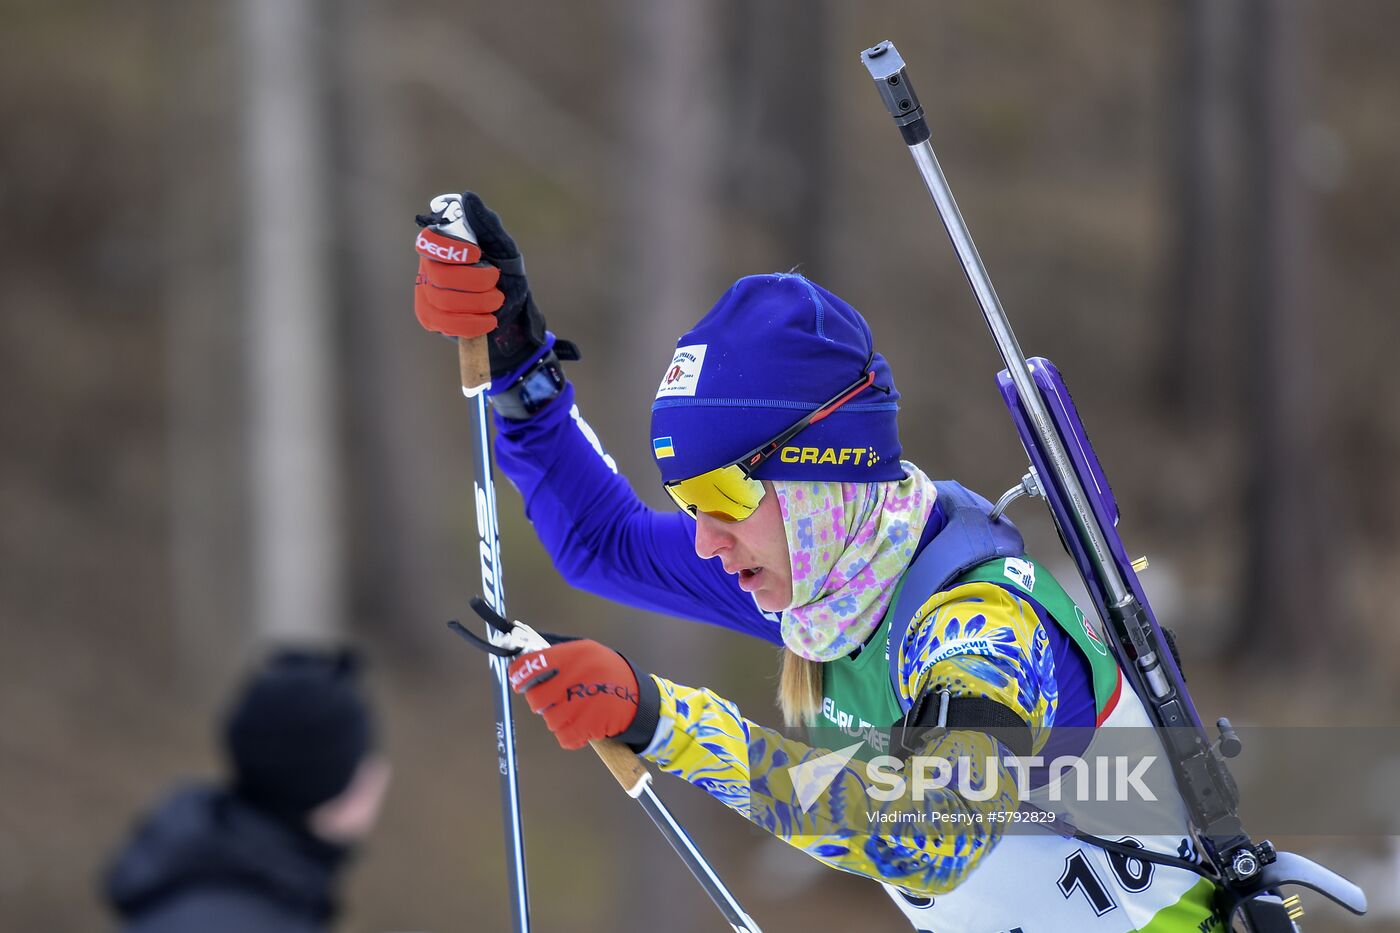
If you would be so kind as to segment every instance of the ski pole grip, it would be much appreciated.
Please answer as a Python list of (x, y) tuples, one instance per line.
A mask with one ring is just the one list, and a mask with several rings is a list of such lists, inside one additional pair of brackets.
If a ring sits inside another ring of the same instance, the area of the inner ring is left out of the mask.
[(468, 397), (473, 397), (489, 387), (491, 380), (491, 375), (488, 348), (485, 336), (458, 340), (459, 363), (462, 391)]
[(593, 749), (629, 796), (637, 797), (649, 781), (650, 775), (640, 758), (626, 745), (614, 739), (590, 741)]
[(905, 63), (892, 42), (886, 39), (861, 53), (861, 58), (875, 82), (881, 98), (897, 124), (906, 145), (913, 146), (925, 142), (931, 135), (925, 119), (924, 111), (908, 78)]

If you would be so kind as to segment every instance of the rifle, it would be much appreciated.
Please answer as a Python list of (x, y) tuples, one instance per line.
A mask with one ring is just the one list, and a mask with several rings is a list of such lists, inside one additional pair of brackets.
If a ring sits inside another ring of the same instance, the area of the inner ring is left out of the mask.
[(1218, 743), (1210, 740), (1117, 531), (1118, 506), (1061, 375), (1049, 360), (1024, 356), (933, 151), (926, 117), (893, 42), (884, 41), (860, 54), (907, 145), (938, 212), (1007, 369), (998, 374), (998, 386), (1031, 463), (1028, 473), (999, 499), (994, 517), (1021, 495), (1042, 497), (1109, 635), (1108, 643), (1127, 682), (1143, 703), (1165, 749), (1200, 852), (1216, 878), (1218, 908), (1227, 921), (1238, 913), (1251, 933), (1296, 933), (1302, 912), (1296, 895), (1284, 900), (1278, 889), (1288, 884), (1311, 888), (1358, 915), (1366, 911), (1365, 893), (1349, 880), (1302, 856), (1277, 850), (1267, 839), (1255, 843), (1245, 831), (1238, 812), (1239, 792), (1224, 759), (1238, 755), (1242, 746), (1227, 718), (1217, 719)]

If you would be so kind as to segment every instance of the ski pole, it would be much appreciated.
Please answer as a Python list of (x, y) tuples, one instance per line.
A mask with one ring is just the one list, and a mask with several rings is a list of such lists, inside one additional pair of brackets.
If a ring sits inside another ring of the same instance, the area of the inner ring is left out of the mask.
[[(485, 337), (457, 340), (461, 387), (471, 413), (471, 437), (474, 467), (473, 498), (475, 506), (481, 586), (487, 602), (498, 614), (505, 612), (496, 501), (485, 391), (490, 385), (489, 355)], [(529, 933), (530, 921), (514, 728), (506, 659), (491, 653), (489, 666), (496, 679), (493, 692), (497, 754), (504, 824), (513, 929), (517, 933)], [(439, 230), (476, 245), (476, 238), (467, 224), (459, 195), (441, 195), (431, 201), (430, 208), (444, 217)]]
[[(626, 793), (638, 802), (736, 933), (761, 933), (759, 927), (746, 913), (693, 841), (651, 787), (651, 774), (639, 757), (626, 745), (614, 739), (592, 740), (590, 745)], [(550, 646), (544, 637), (523, 622), (509, 621), (483, 599), (473, 597), (472, 608), (488, 623), (489, 641), (482, 639), (454, 620), (448, 623), (449, 628), (503, 664), (520, 653), (544, 650)]]
[[(459, 342), (459, 359), (463, 389), (471, 411), (473, 457), (475, 465), (474, 496), (479, 541), (478, 546), (482, 589), (497, 610), (504, 612), (499, 535), (485, 394), (490, 374), (484, 337)], [(493, 694), (498, 765), (507, 854), (508, 880), (514, 931), (528, 933), (530, 924), (526, 869), (520, 804), (515, 736), (506, 661), (494, 655), (489, 663), (495, 678)]]

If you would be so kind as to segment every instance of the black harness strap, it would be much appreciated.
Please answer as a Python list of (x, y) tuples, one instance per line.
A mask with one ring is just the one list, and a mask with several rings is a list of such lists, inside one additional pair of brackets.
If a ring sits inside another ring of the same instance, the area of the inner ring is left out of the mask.
[[(941, 702), (938, 693), (925, 695), (911, 720), (905, 720), (911, 727), (939, 727), (982, 731), (991, 735), (1017, 757), (1026, 757), (1032, 754), (1032, 738), (1029, 726), (1019, 714), (1004, 704), (986, 697), (959, 696), (949, 698), (946, 705), (946, 715), (940, 723)], [(912, 744), (906, 740), (906, 747)]]

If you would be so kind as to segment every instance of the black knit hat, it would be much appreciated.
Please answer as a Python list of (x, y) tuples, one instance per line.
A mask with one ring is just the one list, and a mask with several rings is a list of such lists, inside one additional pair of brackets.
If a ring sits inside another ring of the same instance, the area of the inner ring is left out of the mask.
[(358, 690), (359, 659), (349, 652), (279, 651), (247, 680), (224, 721), (224, 744), (231, 765), (234, 791), (255, 805), (282, 817), (297, 819), (344, 791), (373, 744), (373, 727), (369, 706)]

